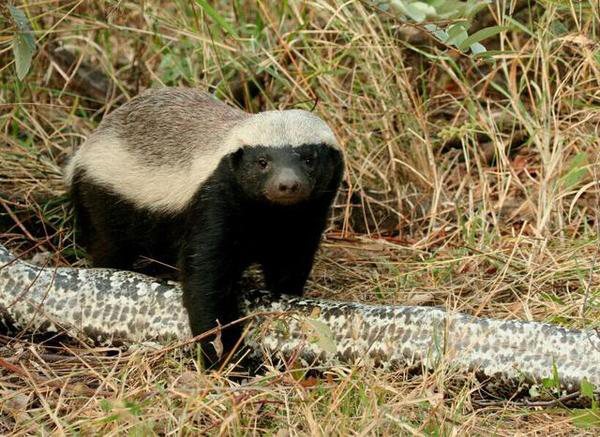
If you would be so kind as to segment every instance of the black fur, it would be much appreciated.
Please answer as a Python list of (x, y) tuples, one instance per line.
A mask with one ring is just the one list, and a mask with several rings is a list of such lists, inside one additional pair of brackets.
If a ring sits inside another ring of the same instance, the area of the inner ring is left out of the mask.
[[(301, 294), (313, 264), (314, 256), (325, 227), (329, 208), (337, 192), (343, 173), (343, 161), (340, 151), (325, 145), (306, 145), (299, 147), (275, 148), (256, 146), (243, 149), (224, 157), (215, 171), (202, 185), (186, 209), (174, 215), (161, 215), (138, 208), (118, 195), (88, 181), (83, 173), (76, 173), (73, 178), (72, 193), (80, 232), (96, 266), (140, 270), (133, 264), (142, 255), (170, 265), (178, 264), (184, 291), (184, 304), (189, 314), (192, 333), (198, 335), (216, 326), (217, 321), (224, 325), (238, 318), (238, 284), (243, 271), (252, 263), (261, 264), (267, 288), (276, 293)], [(274, 187), (281, 187), (280, 172), (282, 168), (291, 169), (298, 189), (282, 202), (271, 197)], [(232, 346), (239, 336), (239, 330), (231, 329), (222, 333), (222, 340), (226, 350)], [(215, 350), (209, 345), (210, 338), (202, 343), (209, 362), (216, 362)], [(146, 269), (145, 273), (157, 274)]]
[[(88, 180), (84, 172), (78, 171), (74, 174), (71, 190), (71, 198), (75, 208), (76, 217), (77, 241), (86, 248), (95, 267), (101, 267), (133, 270), (152, 275), (162, 274), (169, 270), (168, 266), (175, 268), (177, 261), (177, 254), (181, 244), (181, 233), (185, 219), (185, 212), (170, 216), (162, 215), (138, 208), (132, 203), (115, 193)], [(145, 257), (158, 263), (141, 263)], [(143, 269), (140, 265), (148, 266)]]

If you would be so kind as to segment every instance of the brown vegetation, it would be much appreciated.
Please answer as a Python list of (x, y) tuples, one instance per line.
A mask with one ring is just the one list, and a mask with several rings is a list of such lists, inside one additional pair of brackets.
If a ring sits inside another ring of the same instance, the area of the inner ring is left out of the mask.
[[(29, 75), (21, 82), (14, 73), (10, 22), (0, 34), (0, 242), (27, 256), (45, 253), (48, 265), (87, 265), (73, 238), (71, 214), (61, 179), (61, 165), (107, 112), (149, 86), (181, 85), (212, 89), (221, 99), (253, 111), (276, 108), (313, 108), (334, 128), (348, 158), (345, 185), (310, 283), (311, 294), (334, 299), (442, 306), (477, 315), (547, 321), (573, 327), (598, 327), (598, 174), (600, 78), (599, 11), (597, 2), (532, 2), (514, 15), (511, 1), (494, 2), (484, 14), (489, 23), (513, 26), (512, 30), (485, 41), (488, 50), (500, 50), (490, 59), (477, 59), (442, 46), (394, 16), (372, 10), (366, 1), (217, 2), (215, 8), (234, 33), (194, 2), (149, 0), (143, 2), (46, 0), (22, 2), (36, 35), (37, 49)], [(17, 339), (0, 335), (0, 434), (238, 434), (267, 432), (278, 435), (458, 435), (501, 434), (562, 435), (585, 432), (567, 408), (543, 409), (512, 404), (483, 404), (475, 382), (468, 378), (459, 385), (450, 365), (425, 375), (388, 374), (368, 369), (338, 367), (310, 377), (296, 368), (274, 368), (242, 384), (225, 373), (203, 373), (189, 354), (179, 350), (125, 352), (92, 347), (72, 341), (33, 342), (24, 334)]]

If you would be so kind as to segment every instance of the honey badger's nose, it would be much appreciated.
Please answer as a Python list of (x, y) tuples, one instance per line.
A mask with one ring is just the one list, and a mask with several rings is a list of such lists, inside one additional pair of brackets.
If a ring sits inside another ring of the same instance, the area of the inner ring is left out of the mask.
[(305, 199), (309, 194), (309, 187), (307, 181), (302, 178), (302, 175), (292, 168), (283, 168), (271, 178), (267, 185), (266, 194), (267, 198), (274, 203), (283, 204), (291, 204), (299, 202)]
[(279, 186), (279, 191), (285, 194), (286, 193), (294, 193), (298, 191), (299, 185), (299, 181), (296, 179), (287, 179), (282, 181), (280, 179)]
[(298, 191), (300, 183), (299, 177), (294, 170), (289, 168), (284, 168), (278, 176), (277, 187), (281, 194), (292, 194)]

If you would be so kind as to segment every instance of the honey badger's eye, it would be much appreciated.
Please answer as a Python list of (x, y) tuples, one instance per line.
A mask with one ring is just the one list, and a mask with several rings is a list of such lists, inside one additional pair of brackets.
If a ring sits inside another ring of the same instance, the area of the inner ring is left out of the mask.
[(314, 164), (314, 157), (306, 157), (304, 160), (306, 165), (309, 167), (312, 167)]
[(263, 169), (266, 169), (268, 166), (268, 161), (266, 159), (262, 158), (261, 157), (258, 161), (259, 166)]

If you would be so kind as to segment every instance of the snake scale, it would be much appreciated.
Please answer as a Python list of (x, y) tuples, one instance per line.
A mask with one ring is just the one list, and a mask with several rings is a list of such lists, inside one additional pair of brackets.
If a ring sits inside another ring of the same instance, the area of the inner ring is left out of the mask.
[[(577, 394), (583, 379), (600, 388), (600, 339), (594, 331), (567, 329), (546, 323), (478, 318), (433, 307), (374, 305), (285, 296), (275, 299), (266, 292), (250, 292), (244, 297), (242, 312), (255, 315), (249, 334), (245, 336), (245, 344), (257, 354), (298, 358), (306, 365), (326, 365), (339, 364), (399, 368), (433, 369), (442, 362), (462, 372), (473, 372), (491, 393), (509, 397), (522, 392), (534, 400), (550, 394), (530, 389), (552, 375), (557, 383), (553, 395), (581, 399)], [(190, 338), (187, 316), (181, 302), (181, 289), (176, 282), (164, 282), (139, 274), (108, 269), (42, 268), (16, 259), (7, 249), (0, 247), (0, 322), (17, 329), (35, 332), (64, 332), (102, 344), (156, 342)]]

